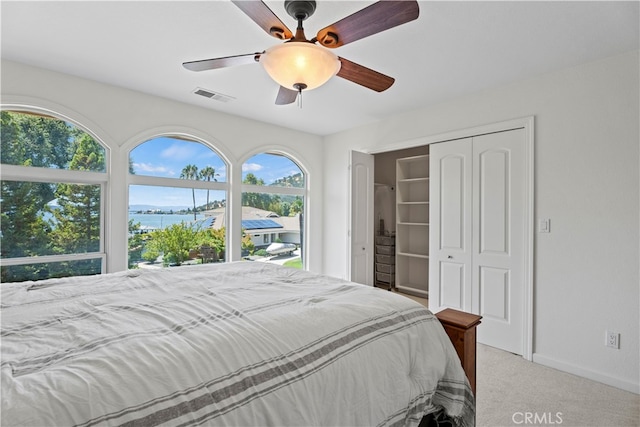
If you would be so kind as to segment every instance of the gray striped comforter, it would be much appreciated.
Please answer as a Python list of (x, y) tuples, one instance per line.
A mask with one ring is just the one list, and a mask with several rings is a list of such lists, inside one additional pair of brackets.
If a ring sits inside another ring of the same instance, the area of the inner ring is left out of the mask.
[(137, 426), (167, 425), (262, 426), (336, 426), (417, 425), (424, 414), (445, 411), (458, 425), (473, 425), (474, 401), (458, 359), (440, 324), (429, 311), (407, 298), (386, 291), (302, 271), (256, 262), (242, 262), (151, 270), (134, 270), (106, 275), (1, 285), (1, 426), (95, 426), (114, 425)]

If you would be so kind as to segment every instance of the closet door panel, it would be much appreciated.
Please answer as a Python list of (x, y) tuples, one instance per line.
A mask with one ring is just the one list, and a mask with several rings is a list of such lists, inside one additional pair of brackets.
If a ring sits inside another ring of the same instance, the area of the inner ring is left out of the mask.
[(464, 264), (449, 262), (440, 262), (440, 279), (441, 277), (439, 292), (439, 306), (444, 307), (462, 310), (464, 303), (463, 299), (465, 279), (465, 268)]
[(510, 306), (509, 308), (510, 279), (509, 270), (486, 267), (482, 267), (479, 273), (480, 307), (480, 311), (484, 317), (500, 322), (509, 322)]
[(473, 137), (473, 242), (472, 269), (476, 272), (473, 277), (472, 311), (483, 316), (483, 323), (478, 329), (478, 341), (496, 347), (518, 354), (522, 354), (523, 342), (523, 298), (524, 276), (523, 266), (524, 212), (524, 129), (519, 129)]
[(440, 235), (440, 249), (464, 252), (466, 243), (464, 238), (465, 228), (465, 213), (464, 209), (465, 195), (465, 165), (468, 160), (462, 155), (452, 154), (442, 158), (440, 162), (440, 179), (441, 185), (440, 196), (441, 200), (440, 207), (440, 221), (439, 225)]
[(472, 190), (471, 179), (472, 149), (471, 138), (433, 144), (430, 147), (431, 176), (430, 187), (431, 204), (429, 213), (431, 226), (429, 282), (430, 296), (429, 305), (432, 310), (437, 311), (446, 308), (453, 308), (471, 312), (471, 222)]
[(483, 151), (478, 157), (479, 197), (479, 237), (479, 252), (483, 254), (498, 254), (507, 255), (509, 251), (509, 221), (508, 216), (510, 207), (509, 192), (509, 177), (510, 165), (509, 152), (502, 149)]

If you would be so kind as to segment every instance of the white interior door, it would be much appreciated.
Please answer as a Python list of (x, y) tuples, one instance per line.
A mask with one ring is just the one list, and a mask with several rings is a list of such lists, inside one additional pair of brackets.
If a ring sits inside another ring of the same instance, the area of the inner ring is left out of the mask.
[(374, 226), (373, 222), (374, 202), (374, 156), (366, 153), (351, 151), (351, 213), (350, 236), (350, 280), (356, 282), (373, 286), (374, 282)]
[(474, 312), (483, 316), (482, 323), (478, 329), (478, 341), (499, 348), (518, 354), (523, 354), (524, 240), (525, 196), (524, 129), (473, 137), (473, 255), (472, 259), (473, 279), (472, 307)]
[(526, 206), (527, 190), (526, 186), (525, 129), (518, 129), (434, 144), (430, 148), (431, 167), (430, 186), (430, 254), (429, 307), (436, 312), (448, 307), (483, 315), (477, 338), (479, 342), (519, 354), (524, 352), (524, 313)]
[(472, 312), (471, 297), (472, 288), (471, 272), (472, 180), (471, 170), (472, 164), (472, 138), (458, 140), (430, 145), (430, 217), (429, 308), (436, 312), (446, 308), (452, 308)]

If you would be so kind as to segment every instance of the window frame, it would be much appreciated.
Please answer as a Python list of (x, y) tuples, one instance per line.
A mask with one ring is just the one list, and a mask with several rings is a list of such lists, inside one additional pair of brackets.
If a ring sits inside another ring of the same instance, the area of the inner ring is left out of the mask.
[(106, 249), (108, 245), (106, 240), (110, 237), (106, 232), (107, 216), (110, 212), (107, 202), (107, 195), (110, 178), (110, 150), (102, 140), (84, 126), (69, 118), (52, 111), (35, 108), (27, 108), (8, 105), (1, 105), (0, 111), (4, 111), (43, 116), (56, 120), (67, 122), (87, 134), (104, 149), (105, 171), (101, 172), (39, 167), (5, 164), (1, 164), (0, 175), (0, 181), (35, 182), (58, 184), (69, 184), (100, 185), (100, 217), (99, 250), (95, 252), (74, 253), (53, 255), (44, 255), (25, 257), (0, 258), (0, 266), (13, 266), (97, 259), (101, 259), (101, 274), (105, 274), (107, 270), (107, 256)]
[(202, 139), (194, 136), (177, 133), (163, 133), (153, 135), (136, 144), (134, 144), (126, 150), (126, 158), (128, 162), (132, 152), (138, 147), (157, 138), (171, 138), (188, 142), (201, 144), (216, 154), (225, 165), (227, 180), (223, 182), (185, 179), (132, 174), (127, 169), (126, 190), (127, 208), (130, 204), (129, 195), (129, 189), (131, 185), (180, 188), (189, 189), (201, 190), (224, 191), (226, 195), (225, 200), (226, 205), (225, 212), (225, 246), (225, 257), (224, 262), (230, 262), (229, 243), (230, 239), (229, 227), (230, 209), (229, 202), (231, 190), (229, 179), (232, 166), (225, 156), (213, 145)]
[[(303, 255), (302, 264), (304, 270), (308, 270), (309, 262), (309, 240), (308, 238), (310, 229), (308, 225), (309, 199), (309, 172), (299, 160), (291, 153), (289, 149), (264, 149), (260, 150), (255, 150), (243, 158), (239, 165), (241, 178), (239, 199), (242, 200), (243, 193), (260, 193), (282, 195), (291, 195), (303, 197), (303, 208), (302, 213), (304, 220), (303, 227), (300, 231), (304, 237), (301, 247)], [(245, 164), (254, 157), (261, 154), (267, 154), (285, 157), (298, 167), (304, 178), (304, 187), (291, 187), (247, 184), (243, 183), (242, 170)]]
[[(241, 216), (242, 205), (241, 201), (243, 192), (250, 192), (285, 195), (295, 195), (303, 198), (304, 234), (303, 250), (305, 254), (303, 268), (307, 270), (310, 262), (309, 248), (311, 200), (309, 196), (310, 174), (299, 154), (290, 147), (263, 144), (238, 157), (226, 153), (225, 144), (211, 135), (202, 133), (196, 129), (179, 126), (163, 126), (141, 132), (120, 144), (111, 143), (112, 148), (90, 128), (101, 129), (98, 125), (83, 115), (59, 105), (50, 104), (45, 101), (38, 101), (38, 105), (33, 104), (33, 100), (18, 100), (14, 102), (0, 103), (0, 110), (45, 116), (70, 123), (89, 135), (105, 150), (105, 172), (67, 170), (15, 165), (2, 165), (0, 180), (32, 182), (69, 183), (100, 185), (100, 243), (98, 252), (0, 259), (0, 266), (5, 266), (97, 259), (101, 259), (101, 273), (127, 270), (127, 257), (111, 252), (121, 247), (127, 253), (127, 220), (122, 224), (111, 223), (115, 219), (128, 217), (129, 185), (142, 185), (218, 191), (224, 191), (226, 198), (225, 221), (226, 225), (225, 246), (225, 262), (241, 261), (240, 249), (242, 237)], [(128, 174), (129, 153), (142, 143), (158, 137), (170, 137), (203, 144), (217, 155), (227, 167), (225, 182), (191, 180)], [(294, 163), (305, 176), (304, 188), (259, 186), (242, 183), (242, 166), (257, 154), (271, 154), (285, 157)], [(119, 174), (114, 180), (114, 171)]]

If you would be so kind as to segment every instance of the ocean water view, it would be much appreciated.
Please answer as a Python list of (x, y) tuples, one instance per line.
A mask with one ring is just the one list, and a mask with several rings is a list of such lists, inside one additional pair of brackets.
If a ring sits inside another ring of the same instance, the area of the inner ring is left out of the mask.
[[(129, 220), (140, 223), (142, 229), (163, 229), (170, 225), (182, 222), (191, 223), (194, 219), (194, 214), (145, 214), (129, 212)], [(199, 220), (204, 219), (204, 214), (197, 214), (195, 219)]]

